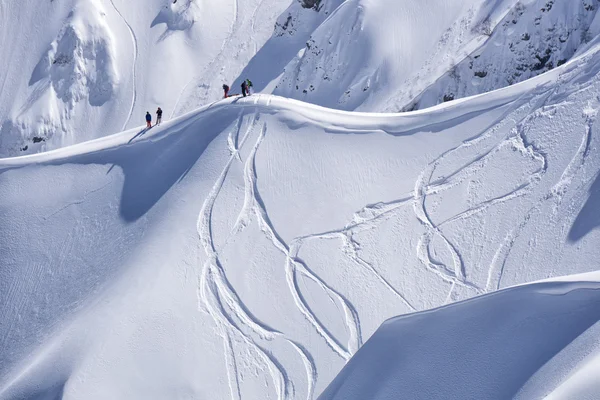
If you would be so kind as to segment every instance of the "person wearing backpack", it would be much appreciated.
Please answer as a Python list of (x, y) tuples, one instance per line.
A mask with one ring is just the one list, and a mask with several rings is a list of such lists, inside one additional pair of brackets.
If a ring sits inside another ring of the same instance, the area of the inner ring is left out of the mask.
[(157, 125), (159, 125), (161, 123), (162, 115), (162, 110), (159, 106), (156, 112), (157, 117), (156, 124)]
[(151, 114), (147, 111), (145, 118), (147, 123), (147, 128), (151, 128), (152, 127), (151, 123), (152, 119)]
[(246, 97), (247, 95), (247, 84), (246, 80), (244, 80), (241, 85), (242, 93), (243, 97)]

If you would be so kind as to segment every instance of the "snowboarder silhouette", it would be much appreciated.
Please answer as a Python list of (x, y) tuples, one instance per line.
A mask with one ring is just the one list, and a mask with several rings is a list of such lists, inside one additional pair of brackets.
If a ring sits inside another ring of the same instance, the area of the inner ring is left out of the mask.
[(157, 116), (156, 126), (157, 124), (158, 126), (161, 122), (162, 116), (162, 110), (159, 106), (156, 112)]
[(151, 128), (152, 127), (151, 123), (152, 119), (151, 114), (147, 111), (145, 119), (146, 119), (147, 124), (147, 128)]
[(224, 98), (230, 97), (228, 95), (230, 89), (228, 85), (224, 84), (223, 85), (222, 87), (224, 91)]
[(242, 93), (243, 97), (246, 97), (247, 95), (247, 82), (244, 80), (241, 85)]

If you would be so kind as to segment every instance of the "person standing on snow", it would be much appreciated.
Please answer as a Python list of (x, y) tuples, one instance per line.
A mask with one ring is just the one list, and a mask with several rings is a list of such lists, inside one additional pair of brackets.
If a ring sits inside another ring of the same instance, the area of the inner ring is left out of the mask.
[(147, 124), (147, 128), (151, 128), (152, 127), (151, 123), (152, 119), (151, 114), (147, 111), (145, 119), (146, 119)]
[(246, 79), (247, 89), (247, 94), (250, 95), (251, 95), (251, 87), (253, 91), (253, 86), (252, 82), (248, 79)]
[(157, 120), (156, 125), (159, 125), (161, 123), (162, 115), (162, 110), (159, 106), (156, 112), (157, 116)]
[(228, 96), (229, 92), (230, 89), (228, 85), (224, 84), (223, 85), (222, 87), (224, 91), (224, 98), (230, 97)]
[(246, 97), (247, 95), (247, 82), (244, 80), (241, 85), (242, 93), (243, 97)]

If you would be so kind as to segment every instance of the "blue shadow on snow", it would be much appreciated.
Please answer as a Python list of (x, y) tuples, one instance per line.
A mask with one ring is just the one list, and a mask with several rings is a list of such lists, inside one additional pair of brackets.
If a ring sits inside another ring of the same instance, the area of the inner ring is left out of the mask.
[(600, 174), (599, 172), (589, 190), (589, 196), (583, 207), (577, 216), (568, 234), (568, 240), (571, 242), (576, 242), (580, 240), (593, 230), (600, 227)]

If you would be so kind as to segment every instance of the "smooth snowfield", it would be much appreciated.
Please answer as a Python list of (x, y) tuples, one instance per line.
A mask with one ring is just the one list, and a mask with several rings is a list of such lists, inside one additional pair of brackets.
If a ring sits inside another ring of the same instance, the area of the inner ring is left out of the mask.
[[(318, 397), (346, 363), (385, 320), (395, 316), (429, 309), (529, 281), (597, 270), (600, 257), (599, 179), (600, 161), (596, 120), (600, 106), (599, 47), (593, 43), (587, 52), (558, 69), (509, 88), (407, 114), (372, 114), (335, 111), (267, 94), (219, 101), (148, 130), (136, 129), (47, 153), (0, 160), (0, 399), (147, 399), (156, 398), (309, 399)], [(592, 358), (587, 366), (564, 362), (549, 367), (556, 387), (555, 398), (567, 398), (577, 384), (597, 376)], [(502, 332), (501, 323), (490, 314), (481, 332)], [(564, 339), (550, 349), (554, 352), (567, 345)], [(577, 300), (593, 303), (594, 296)]]
[(358, 399), (387, 400), (403, 398), (418, 399), (596, 399), (600, 390), (599, 372), (585, 371), (598, 366), (600, 322), (600, 274), (594, 273), (577, 281), (561, 281), (537, 283), (508, 289), (434, 310), (391, 319), (383, 324), (344, 368), (319, 399)]

